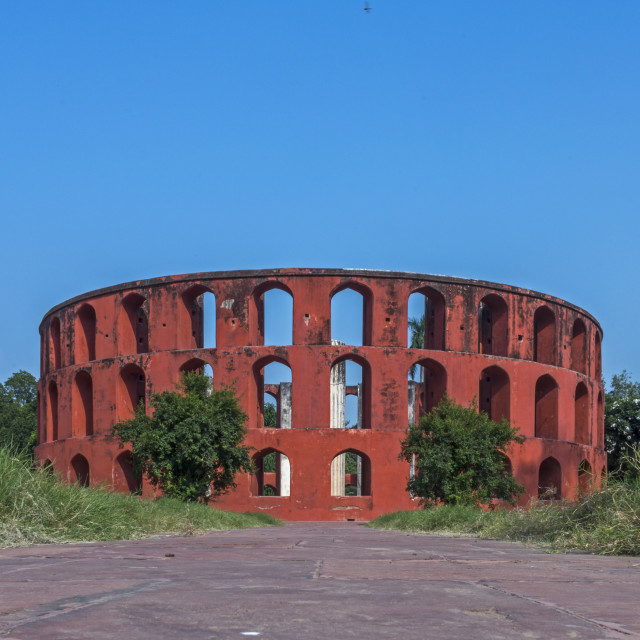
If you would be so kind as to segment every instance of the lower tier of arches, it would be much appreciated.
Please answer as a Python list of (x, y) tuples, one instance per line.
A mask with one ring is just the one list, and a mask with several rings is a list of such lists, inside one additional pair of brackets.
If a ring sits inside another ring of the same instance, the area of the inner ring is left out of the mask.
[[(257, 475), (241, 474), (237, 476), (235, 489), (215, 500), (213, 506), (234, 511), (265, 512), (284, 520), (367, 521), (389, 511), (419, 509), (419, 501), (409, 496), (406, 485), (410, 470), (407, 463), (399, 460), (401, 431), (383, 431), (331, 429), (295, 430), (249, 430), (246, 444), (254, 447), (254, 458), (274, 457), (273, 468), (261, 466)], [(598, 484), (605, 470), (606, 456), (602, 450), (574, 443), (538, 438), (527, 438), (522, 446), (509, 451), (509, 460), (516, 480), (526, 488), (519, 504), (526, 504), (532, 497), (550, 500), (562, 498), (570, 499)], [(128, 451), (119, 448), (117, 441), (104, 436), (63, 439), (36, 447), (36, 457), (43, 464), (50, 462), (55, 470), (67, 481), (91, 486), (108, 485), (119, 491), (140, 491), (144, 497), (153, 497), (156, 492), (148, 482), (133, 475)]]

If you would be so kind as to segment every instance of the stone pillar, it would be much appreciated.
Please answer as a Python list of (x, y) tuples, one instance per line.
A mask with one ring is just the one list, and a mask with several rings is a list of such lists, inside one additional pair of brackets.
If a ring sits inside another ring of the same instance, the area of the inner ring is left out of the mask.
[[(333, 366), (331, 371), (330, 380), (330, 428), (338, 428), (343, 429), (345, 425), (346, 376), (346, 364), (344, 361)], [(340, 454), (333, 459), (331, 465), (331, 496), (345, 496), (345, 470), (346, 454)], [(336, 340), (332, 340), (332, 345), (342, 345), (343, 343)]]
[(415, 424), (416, 414), (415, 407), (416, 409), (416, 391), (417, 383), (411, 379), (408, 383), (408, 424)]
[[(281, 382), (279, 386), (279, 425), (281, 429), (291, 429), (292, 383), (288, 382)], [(289, 460), (287, 456), (283, 454), (278, 454), (279, 458), (279, 474), (280, 496), (290, 496), (291, 473)]]
[(279, 386), (279, 427), (282, 429), (291, 429), (292, 387), (292, 382), (281, 382)]

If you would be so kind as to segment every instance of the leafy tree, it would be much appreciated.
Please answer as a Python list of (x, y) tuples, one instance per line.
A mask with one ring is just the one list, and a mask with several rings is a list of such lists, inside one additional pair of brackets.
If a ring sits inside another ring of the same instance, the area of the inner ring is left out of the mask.
[(608, 456), (608, 467), (611, 472), (620, 469), (624, 474), (635, 474), (634, 468), (628, 464), (630, 448), (640, 446), (640, 383), (632, 381), (628, 372), (624, 369), (620, 375), (613, 375), (610, 388), (605, 391), (605, 446)]
[(421, 498), (422, 506), (429, 507), (438, 503), (451, 504), (486, 504), (496, 498), (512, 502), (525, 490), (515, 480), (505, 465), (505, 451), (512, 442), (522, 443), (523, 438), (517, 435), (517, 428), (511, 426), (505, 418), (496, 423), (484, 412), (479, 412), (476, 401), (469, 407), (464, 407), (445, 395), (437, 407), (421, 417), (418, 425), (409, 425), (405, 438), (402, 442), (401, 458), (409, 462), (416, 460), (414, 477), (408, 481), (407, 490)]
[[(411, 333), (411, 337), (409, 343), (409, 347), (413, 349), (423, 349), (425, 344), (425, 315), (423, 314), (418, 318), (410, 318), (408, 321), (408, 326)], [(413, 364), (410, 369), (409, 372), (411, 379), (415, 379), (416, 369), (416, 364)]]
[(0, 446), (12, 446), (20, 450), (26, 450), (32, 452), (37, 443), (37, 381), (35, 377), (26, 371), (20, 370), (8, 378), (4, 384), (0, 384)]
[(219, 495), (233, 486), (236, 473), (251, 470), (249, 449), (241, 444), (246, 434), (244, 424), (247, 418), (241, 409), (234, 391), (230, 387), (211, 391), (208, 378), (195, 372), (182, 374), (175, 391), (166, 391), (153, 394), (151, 403), (152, 415), (146, 415), (143, 405), (139, 406), (133, 418), (115, 424), (111, 432), (124, 443), (131, 443), (134, 469), (147, 475), (152, 484), (161, 488), (166, 495), (188, 500), (208, 500), (210, 495)]
[(276, 407), (272, 402), (268, 402), (264, 404), (263, 415), (263, 423), (264, 427), (277, 427), (277, 420)]

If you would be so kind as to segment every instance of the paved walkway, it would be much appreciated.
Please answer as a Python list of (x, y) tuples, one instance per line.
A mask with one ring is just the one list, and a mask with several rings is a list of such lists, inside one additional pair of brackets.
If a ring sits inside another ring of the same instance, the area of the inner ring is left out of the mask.
[(140, 541), (37, 547), (0, 551), (0, 638), (85, 640), (116, 639), (237, 638), (286, 639), (400, 638), (404, 639), (595, 638), (640, 638), (640, 558), (610, 558), (580, 554), (550, 555), (505, 542), (423, 536), (371, 530), (358, 523), (293, 523), (280, 528), (219, 532), (193, 537), (163, 537)]

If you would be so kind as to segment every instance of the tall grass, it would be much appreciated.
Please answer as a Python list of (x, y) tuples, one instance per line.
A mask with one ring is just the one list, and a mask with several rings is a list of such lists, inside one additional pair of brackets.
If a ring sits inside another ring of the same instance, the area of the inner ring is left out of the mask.
[(0, 447), (0, 546), (4, 547), (43, 543), (54, 543), (138, 538), (157, 533), (180, 533), (184, 534), (213, 529), (249, 528), (281, 524), (277, 520), (265, 514), (241, 514), (222, 511), (197, 503), (185, 503), (175, 499), (144, 500), (135, 496), (113, 493), (105, 489), (68, 486), (49, 470), (34, 468), (28, 457)]
[(601, 488), (581, 497), (578, 501), (550, 502), (533, 501), (525, 508), (484, 511), (478, 508), (465, 506), (444, 506), (422, 511), (392, 513), (379, 517), (370, 525), (379, 528), (421, 532), (471, 534), (481, 537), (521, 541), (544, 545), (551, 550), (559, 551), (580, 550), (609, 555), (640, 555), (640, 451), (636, 450), (627, 460), (636, 475), (606, 480)]

